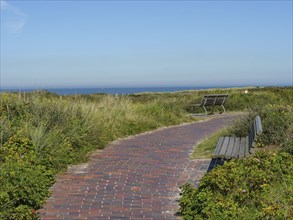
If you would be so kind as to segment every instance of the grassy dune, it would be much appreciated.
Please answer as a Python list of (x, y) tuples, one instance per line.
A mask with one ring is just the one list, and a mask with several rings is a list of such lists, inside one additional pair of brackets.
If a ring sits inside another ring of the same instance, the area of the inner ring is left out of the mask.
[[(140, 133), (164, 126), (168, 126), (197, 120), (189, 116), (193, 111), (189, 105), (193, 103), (198, 103), (204, 94), (221, 93), (226, 93), (230, 95), (226, 110), (233, 111), (261, 111), (263, 107), (273, 103), (277, 110), (279, 105), (285, 107), (293, 103), (293, 94), (291, 88), (250, 88), (248, 94), (244, 94), (243, 89), (225, 89), (201, 91), (187, 91), (172, 93), (156, 93), (115, 96), (102, 94), (84, 95), (62, 96), (46, 92), (39, 92), (22, 94), (16, 93), (1, 93), (0, 119), (1, 129), (0, 170), (0, 219), (33, 219), (38, 218), (34, 211), (40, 208), (49, 194), (48, 189), (54, 182), (55, 175), (59, 172), (66, 169), (67, 165), (81, 162), (87, 159), (88, 154), (98, 148), (103, 148), (110, 142), (119, 138)], [(289, 150), (292, 143), (290, 135), (286, 143)], [(289, 135), (285, 127), (283, 138)], [(268, 139), (265, 143), (272, 141)]]
[(109, 141), (161, 127), (194, 121), (195, 119), (189, 116), (182, 107), (174, 104), (172, 100), (154, 100), (147, 103), (135, 102), (128, 97), (105, 95), (96, 95), (91, 101), (89, 97), (63, 97), (48, 93), (41, 92), (28, 94), (15, 94), (1, 93), (1, 111), (0, 115), (1, 121), (0, 176), (0, 219), (30, 219), (37, 218), (34, 211), (40, 208), (49, 194), (48, 189), (53, 184), (55, 175), (66, 168), (70, 164), (74, 164), (86, 160), (89, 153), (98, 148), (104, 148)]

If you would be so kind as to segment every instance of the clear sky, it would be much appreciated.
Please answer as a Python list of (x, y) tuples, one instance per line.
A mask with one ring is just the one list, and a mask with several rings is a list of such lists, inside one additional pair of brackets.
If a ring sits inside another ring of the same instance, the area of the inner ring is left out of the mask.
[(292, 85), (292, 1), (236, 1), (94, 1), (60, 1), (54, 0), (47, 1), (1, 0), (1, 88), (22, 88), (31, 87), (35, 88), (56, 87), (93, 87), (162, 86), (194, 86), (283, 85)]

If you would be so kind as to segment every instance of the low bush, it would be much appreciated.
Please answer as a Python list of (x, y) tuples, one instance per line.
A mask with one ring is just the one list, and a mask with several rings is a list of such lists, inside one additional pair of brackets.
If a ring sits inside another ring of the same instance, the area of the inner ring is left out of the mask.
[(293, 105), (274, 105), (268, 104), (254, 111), (250, 111), (249, 113), (242, 116), (235, 120), (233, 125), (228, 129), (227, 134), (236, 136), (241, 137), (247, 136), (250, 127), (256, 115), (260, 115), (262, 121), (263, 133), (260, 137), (259, 146), (261, 147), (269, 145), (273, 145), (282, 146), (285, 151), (292, 154), (292, 147), (293, 131)]
[(37, 217), (35, 211), (41, 207), (44, 199), (49, 195), (48, 189), (54, 181), (54, 175), (53, 171), (37, 163), (38, 159), (33, 143), (27, 138), (20, 134), (15, 134), (1, 147), (0, 154), (1, 161), (0, 172), (0, 219), (33, 219)]
[(215, 168), (203, 177), (197, 189), (196, 189), (188, 183), (181, 187), (182, 191), (180, 201), (180, 214), (184, 216), (184, 219), (280, 219), (291, 218), (293, 213), (293, 200), (292, 196), (293, 190), (293, 156), (287, 153), (270, 154), (263, 152), (258, 152), (255, 157), (251, 157), (244, 160), (233, 160)]
[(284, 140), (282, 146), (283, 146), (283, 150), (291, 154), (292, 156), (293, 154), (293, 123), (291, 123), (288, 128), (284, 136), (285, 139)]
[[(225, 162), (223, 166), (218, 166), (204, 176), (197, 190), (188, 183), (181, 187), (182, 190), (180, 202), (180, 213), (186, 219), (287, 219), (291, 219), (293, 215), (293, 201), (292, 197), (293, 191), (293, 105), (267, 104), (262, 107), (258, 106), (253, 110), (237, 119), (232, 126), (222, 133), (226, 135), (234, 135), (240, 137), (247, 136), (249, 128), (256, 115), (260, 115), (262, 120), (263, 129), (263, 133), (260, 137), (259, 146), (262, 150), (257, 151), (256, 155), (242, 160), (233, 160), (229, 162)], [(271, 153), (266, 150), (267, 145), (278, 146), (279, 153)], [(216, 140), (212, 139), (215, 148)], [(206, 141), (205, 144), (210, 144)]]
[[(260, 114), (263, 118), (263, 125), (264, 135), (262, 138), (263, 144), (267, 145), (268, 144), (281, 145), (279, 144), (284, 145), (285, 141), (285, 137), (288, 133), (287, 132), (289, 128), (293, 125), (293, 104), (292, 106), (288, 105), (272, 105), (270, 104), (261, 109)], [(292, 134), (290, 138), (293, 138)]]

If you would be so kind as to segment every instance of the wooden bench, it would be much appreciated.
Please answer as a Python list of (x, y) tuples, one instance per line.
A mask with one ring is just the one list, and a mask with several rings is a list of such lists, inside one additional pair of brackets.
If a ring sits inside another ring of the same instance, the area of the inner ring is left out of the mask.
[(213, 158), (230, 159), (235, 158), (243, 158), (248, 156), (254, 152), (256, 145), (256, 143), (259, 137), (262, 133), (263, 132), (262, 127), (262, 125), (260, 116), (256, 116), (252, 125), (249, 132), (249, 135), (245, 137), (220, 137), (216, 146), (214, 153)]
[(228, 95), (229, 94), (214, 94), (212, 95), (206, 95), (202, 98), (201, 103), (192, 105), (190, 106), (194, 107), (194, 110), (197, 107), (201, 107), (205, 110), (205, 114), (208, 115), (208, 113), (206, 107), (210, 107), (209, 106), (213, 107), (217, 106), (221, 106), (223, 110), (224, 113), (225, 111), (224, 105), (227, 99)]

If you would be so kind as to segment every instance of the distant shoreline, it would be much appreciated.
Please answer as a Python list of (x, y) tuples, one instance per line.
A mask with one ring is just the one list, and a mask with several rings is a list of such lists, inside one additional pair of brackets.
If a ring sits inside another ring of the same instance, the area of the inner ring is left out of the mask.
[[(201, 86), (203, 87), (195, 86), (193, 87), (189, 86), (173, 87), (168, 87), (124, 87), (118, 88), (120, 87), (112, 88), (29, 88), (21, 89), (11, 88), (1, 89), (0, 92), (23, 92), (46, 91), (54, 93), (60, 95), (73, 95), (77, 94), (81, 95), (94, 94), (117, 94), (122, 95), (142, 93), (165, 92), (175, 92), (195, 90), (202, 90), (225, 89), (234, 89), (256, 88), (258, 87), (263, 88), (263, 86)], [(269, 85), (264, 87), (270, 87)], [(273, 87), (279, 87), (278, 85)], [(284, 86), (279, 86), (282, 87)]]

